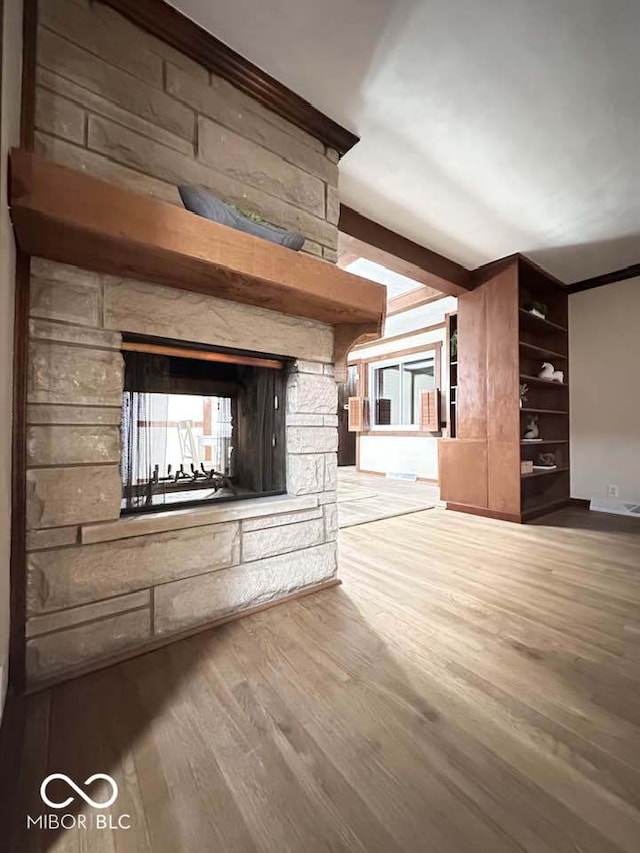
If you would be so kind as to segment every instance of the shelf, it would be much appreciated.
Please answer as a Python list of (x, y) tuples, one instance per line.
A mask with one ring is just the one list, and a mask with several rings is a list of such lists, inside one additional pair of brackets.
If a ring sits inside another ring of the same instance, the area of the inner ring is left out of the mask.
[(567, 334), (567, 328), (532, 314), (527, 311), (523, 308), (519, 308), (519, 312), (521, 328), (528, 328), (538, 334), (545, 334), (549, 335), (558, 334)]
[(520, 441), (521, 446), (526, 447), (533, 447), (542, 445), (557, 444), (568, 444), (570, 440), (566, 439), (559, 439), (547, 440), (543, 439), (539, 441), (523, 440)]
[(458, 365), (458, 361), (456, 360), (454, 361), (450, 361), (450, 366), (456, 366)]
[(565, 472), (569, 471), (569, 467), (558, 467), (553, 469), (545, 470), (538, 470), (531, 473), (525, 474), (521, 474), (521, 480), (529, 479), (537, 477)]
[(336, 357), (341, 363), (357, 337), (381, 334), (386, 304), (386, 287), (341, 270), (336, 265), (299, 253), (208, 220), (175, 206), (50, 162), (29, 152), (14, 148), (11, 154), (11, 214), (18, 245), (23, 252), (94, 271), (139, 279), (335, 325)]
[(554, 382), (525, 374), (520, 374), (520, 379), (528, 383), (543, 387), (568, 388), (568, 383), (564, 382), (562, 383)]
[(520, 411), (527, 413), (549, 414), (558, 415), (567, 415), (568, 417), (569, 412), (565, 410), (544, 409), (538, 408), (528, 408), (521, 408)]
[(536, 355), (558, 359), (567, 360), (569, 357), (558, 352), (521, 341), (519, 343), (520, 348), (529, 350)]

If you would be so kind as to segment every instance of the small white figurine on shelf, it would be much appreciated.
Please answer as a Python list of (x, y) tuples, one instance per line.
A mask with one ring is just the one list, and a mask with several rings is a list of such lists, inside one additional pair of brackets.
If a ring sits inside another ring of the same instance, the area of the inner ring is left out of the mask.
[(538, 378), (548, 381), (563, 384), (564, 382), (564, 375), (563, 371), (555, 370), (554, 366), (550, 363), (546, 362), (542, 364), (542, 369), (538, 375)]
[(531, 441), (539, 440), (538, 415), (531, 415), (527, 420), (526, 428), (524, 436), (524, 439)]

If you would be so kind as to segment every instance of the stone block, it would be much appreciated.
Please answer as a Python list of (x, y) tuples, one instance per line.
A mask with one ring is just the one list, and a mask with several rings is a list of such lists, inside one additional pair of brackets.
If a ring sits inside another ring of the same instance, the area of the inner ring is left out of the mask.
[(174, 184), (163, 181), (122, 165), (94, 152), (70, 144), (64, 141), (42, 133), (36, 133), (36, 151), (44, 157), (66, 167), (85, 172), (112, 183), (122, 186), (135, 192), (146, 194), (171, 204), (182, 207), (177, 188)]
[(138, 592), (119, 596), (94, 603), (33, 617), (27, 620), (26, 627), (26, 637), (38, 636), (52, 631), (56, 631), (116, 614), (150, 606), (151, 591), (146, 589)]
[(92, 349), (42, 341), (30, 341), (29, 352), (28, 398), (29, 403), (60, 403), (109, 406), (122, 405), (123, 381), (123, 359), (121, 353), (115, 351)]
[(208, 83), (210, 75), (207, 69), (184, 54), (173, 48), (167, 43), (145, 31), (113, 9), (103, 3), (92, 3), (93, 12), (100, 25), (110, 28), (115, 26), (122, 30), (128, 29), (132, 30), (137, 40), (146, 45), (147, 49), (166, 60), (188, 72), (191, 78)]
[[(66, 99), (76, 102), (92, 113), (104, 116), (143, 135), (189, 156), (194, 156), (194, 149), (193, 140), (188, 140), (162, 128), (122, 108), (110, 101), (93, 92), (43, 68), (37, 68), (37, 80), (40, 88), (50, 92), (54, 92)], [(49, 130), (43, 124), (43, 130)]]
[(286, 413), (286, 424), (289, 426), (324, 426), (324, 416), (320, 414), (308, 414)]
[(50, 319), (89, 326), (97, 326), (99, 321), (99, 305), (100, 295), (99, 280), (96, 274), (85, 272), (74, 267), (33, 258), (30, 291), (30, 315), (34, 317)]
[(312, 454), (337, 451), (338, 437), (337, 428), (324, 427), (287, 427), (287, 449), (289, 454)]
[(319, 323), (204, 295), (125, 279), (105, 278), (104, 289), (104, 324), (106, 328), (243, 349), (271, 352), (286, 356), (301, 356), (313, 359), (330, 359), (333, 347), (333, 330), (329, 326)]
[(242, 541), (242, 562), (244, 563), (319, 545), (324, 541), (324, 524), (323, 519), (319, 518), (281, 526), (243, 532)]
[(298, 373), (319, 374), (324, 374), (324, 364), (319, 362), (306, 361), (299, 358), (294, 364), (292, 370), (292, 374)]
[(38, 35), (38, 64), (49, 71), (72, 80), (76, 83), (115, 103), (121, 108), (190, 141), (194, 140), (195, 126), (195, 115), (191, 109), (152, 85), (85, 50), (47, 29), (41, 28)]
[(297, 455), (287, 454), (287, 492), (294, 495), (311, 494), (324, 491), (324, 457), (320, 454), (309, 454)]
[(240, 181), (203, 162), (181, 154), (101, 117), (90, 116), (88, 128), (88, 147), (92, 150), (129, 167), (173, 184), (183, 183), (205, 187), (224, 201), (255, 212), (271, 223), (298, 231), (306, 237), (332, 249), (337, 249), (337, 227), (299, 207)]
[(126, 613), (31, 639), (27, 641), (27, 680), (32, 683), (84, 664), (95, 662), (128, 648), (133, 647), (150, 638), (151, 629), (149, 608)]
[[(141, 31), (126, 25), (126, 20), (120, 16), (113, 16), (108, 27), (102, 25), (92, 6), (81, 6), (74, 0), (46, 0), (39, 8), (39, 23), (83, 49), (96, 55), (110, 64), (127, 72), (139, 80), (148, 82), (156, 87), (162, 87), (162, 59), (148, 49)], [(130, 85), (136, 85), (133, 79)]]
[(239, 561), (240, 543), (239, 522), (233, 522), (130, 538), (98, 544), (29, 553), (28, 561), (27, 584), (27, 613), (32, 615), (75, 606), (131, 592), (185, 577), (218, 570), (235, 564)]
[(317, 512), (317, 502), (313, 496), (297, 496), (281, 495), (258, 499), (250, 499), (231, 502), (211, 502), (209, 505), (122, 517), (114, 522), (82, 525), (80, 531), (80, 540), (83, 544), (109, 541), (148, 534), (189, 528), (245, 519), (253, 519), (257, 522), (263, 521), (267, 527), (270, 517), (278, 518), (285, 514), (294, 514), (311, 507)]
[(55, 527), (101, 520), (110, 520), (119, 516), (121, 499), (121, 481), (119, 465), (102, 465), (64, 468), (42, 468), (27, 470), (27, 528), (32, 529)]
[(335, 376), (335, 365), (333, 364), (324, 364), (323, 367), (323, 371), (325, 375)]
[(198, 120), (198, 156), (206, 163), (236, 180), (301, 207), (322, 219), (325, 214), (325, 185), (317, 178), (285, 160), (279, 155), (236, 133), (200, 116)]
[(334, 378), (323, 375), (316, 375), (299, 373), (292, 375), (288, 383), (287, 396), (287, 412), (295, 413), (335, 414), (337, 409), (337, 386)]
[(324, 506), (332, 503), (336, 503), (337, 499), (337, 492), (334, 490), (330, 490), (322, 493), (318, 494), (318, 504)]
[(169, 63), (166, 69), (166, 91), (191, 106), (199, 113), (259, 144), (325, 180), (332, 180), (337, 170), (336, 164), (324, 154), (324, 147), (321, 142), (266, 108), (221, 78), (212, 75), (210, 83), (196, 85), (179, 68), (171, 67), (176, 63)]
[[(333, 224), (337, 225), (340, 217), (340, 196), (337, 187), (326, 185), (326, 219)], [(337, 256), (336, 258), (334, 262), (337, 262)]]
[(323, 260), (333, 264), (338, 264), (338, 255), (337, 251), (331, 248), (325, 246), (323, 249)]
[(335, 427), (337, 428), (339, 424), (338, 417), (337, 415), (323, 415), (323, 425), (328, 426)]
[(337, 489), (337, 453), (325, 454), (325, 468), (324, 487), (325, 491)]
[(338, 506), (334, 503), (330, 503), (323, 506), (324, 514), (325, 537), (326, 541), (332, 541), (336, 539), (339, 531), (338, 514)]
[(335, 542), (308, 549), (253, 562), (218, 573), (209, 574), (156, 587), (154, 591), (155, 634), (163, 635), (215, 620), (229, 614), (272, 601), (299, 590), (334, 578), (337, 570)]
[(258, 518), (247, 519), (242, 522), (242, 529), (243, 533), (298, 523), (299, 522), (322, 518), (323, 514), (321, 507), (315, 507), (310, 509), (284, 513)]
[(120, 425), (122, 412), (121, 406), (106, 407), (90, 406), (44, 405), (32, 404), (27, 407), (27, 424), (64, 424), (68, 425), (81, 424), (104, 425)]
[(120, 334), (116, 332), (93, 329), (82, 326), (76, 326), (65, 323), (38, 319), (30, 319), (29, 324), (29, 334), (31, 338), (55, 342), (76, 344), (103, 349), (121, 350), (122, 339)]
[(26, 551), (39, 550), (77, 544), (79, 540), (79, 530), (78, 526), (66, 527), (27, 531), (26, 542)]
[(37, 86), (36, 94), (35, 127), (78, 144), (84, 145), (86, 121), (86, 115), (82, 108), (68, 100), (45, 90)]
[(98, 463), (120, 463), (121, 443), (120, 429), (116, 426), (72, 425), (43, 425), (27, 427), (27, 466), (47, 466)]
[(326, 155), (328, 159), (332, 162), (336, 164), (339, 162), (340, 156), (337, 150), (327, 146), (326, 151)]

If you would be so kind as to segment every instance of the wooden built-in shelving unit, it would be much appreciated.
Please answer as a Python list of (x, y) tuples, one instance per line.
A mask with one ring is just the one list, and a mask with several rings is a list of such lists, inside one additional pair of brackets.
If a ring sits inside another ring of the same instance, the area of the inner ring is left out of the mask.
[[(477, 289), (458, 298), (457, 430), (455, 436), (440, 441), (440, 470), (441, 496), (449, 508), (523, 522), (569, 502), (569, 386), (567, 293), (563, 285), (522, 256), (513, 256), (477, 271)], [(521, 474), (521, 461), (541, 462), (539, 455), (553, 453), (556, 467)], [(563, 383), (538, 378), (544, 361), (565, 373)], [(530, 419), (535, 417), (542, 441), (534, 442), (523, 440)], [(533, 302), (546, 305), (546, 317), (536, 316), (526, 306)], [(527, 385), (526, 399), (520, 404), (520, 385)]]

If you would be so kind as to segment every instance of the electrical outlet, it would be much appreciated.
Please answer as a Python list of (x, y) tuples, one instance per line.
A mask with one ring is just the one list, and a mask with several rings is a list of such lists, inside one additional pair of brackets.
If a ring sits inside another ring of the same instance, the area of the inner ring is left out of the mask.
[(619, 489), (617, 485), (613, 484), (609, 484), (607, 487), (607, 493), (608, 497), (613, 498), (619, 498)]

